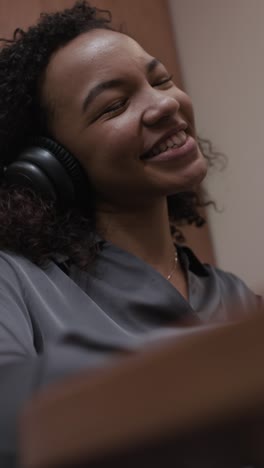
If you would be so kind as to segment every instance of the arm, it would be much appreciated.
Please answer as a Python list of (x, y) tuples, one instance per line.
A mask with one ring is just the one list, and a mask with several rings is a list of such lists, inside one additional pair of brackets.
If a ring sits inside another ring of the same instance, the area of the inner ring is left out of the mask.
[(34, 324), (31, 319), (30, 312), (27, 307), (26, 293), (20, 283), (19, 277), (11, 266), (1, 258), (0, 263), (0, 466), (7, 468), (15, 465), (15, 458), (17, 443), (17, 423), (20, 412), (26, 401), (30, 399), (38, 390), (58, 380), (75, 373), (82, 369), (95, 369), (105, 365), (115, 354), (108, 349), (100, 348), (97, 344), (89, 343), (81, 344), (66, 337), (59, 342), (47, 344), (43, 353), (36, 344)]

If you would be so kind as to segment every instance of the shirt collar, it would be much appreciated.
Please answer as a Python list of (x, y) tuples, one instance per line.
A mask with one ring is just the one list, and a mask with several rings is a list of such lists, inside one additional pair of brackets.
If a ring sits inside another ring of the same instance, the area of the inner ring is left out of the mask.
[(180, 261), (184, 264), (185, 268), (193, 272), (195, 275), (200, 276), (209, 276), (209, 273), (205, 264), (204, 264), (200, 261), (189, 247), (185, 246), (177, 246), (178, 256), (179, 254)]
[[(182, 262), (185, 268), (191, 271), (195, 274), (199, 276), (208, 276), (209, 274), (205, 264), (200, 261), (189, 247), (185, 246), (181, 246), (177, 245), (177, 249), (180, 261)], [(68, 256), (58, 254), (54, 254), (52, 259), (56, 264), (61, 265), (65, 265), (65, 268), (69, 268), (71, 263)], [(99, 251), (103, 247), (106, 241), (101, 238), (97, 233), (94, 241), (97, 246)]]
[[(183, 264), (185, 268), (191, 271), (196, 275), (205, 277), (209, 276), (209, 273), (207, 269), (205, 264), (204, 264), (200, 261), (189, 247), (185, 246), (181, 246), (177, 245), (177, 250), (180, 260)], [(97, 245), (99, 250), (108, 242), (103, 239), (97, 234), (95, 237), (95, 242)]]

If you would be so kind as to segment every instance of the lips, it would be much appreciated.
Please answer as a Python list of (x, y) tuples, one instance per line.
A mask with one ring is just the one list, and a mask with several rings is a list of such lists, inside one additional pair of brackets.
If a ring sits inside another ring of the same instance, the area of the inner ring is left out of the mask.
[(140, 158), (144, 160), (151, 158), (171, 148), (176, 148), (182, 146), (186, 142), (187, 136), (185, 130), (187, 129), (187, 125), (184, 123), (173, 129), (172, 129), (156, 142), (152, 146), (148, 151), (143, 154)]
[(164, 152), (172, 148), (179, 148), (184, 145), (187, 139), (187, 134), (182, 130), (175, 135), (173, 135), (166, 140), (159, 144), (155, 146), (152, 150), (148, 152), (144, 159), (149, 159), (153, 157), (158, 156), (159, 154)]

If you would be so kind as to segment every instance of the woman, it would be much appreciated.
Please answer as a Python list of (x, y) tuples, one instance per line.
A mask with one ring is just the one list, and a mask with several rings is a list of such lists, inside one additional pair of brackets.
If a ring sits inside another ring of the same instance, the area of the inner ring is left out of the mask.
[(195, 326), (212, 319), (220, 321), (227, 318), (229, 300), (236, 300), (243, 314), (256, 303), (255, 295), (236, 277), (200, 263), (189, 249), (174, 246), (171, 222), (202, 222), (197, 210), (197, 198), (193, 191), (206, 175), (206, 161), (197, 144), (192, 106), (189, 97), (176, 87), (164, 65), (141, 48), (132, 38), (111, 29), (108, 15), (82, 2), (63, 12), (43, 16), (40, 22), (25, 32), (17, 31), (13, 41), (5, 43), (0, 55), (0, 144), (2, 163), (0, 214), (0, 375), (1, 383), (0, 414), (0, 450), (4, 466), (13, 463), (16, 444), (16, 422), (21, 406), (37, 388), (80, 369), (105, 365), (122, 351), (135, 351), (159, 336), (181, 333), (176, 321), (188, 320)]

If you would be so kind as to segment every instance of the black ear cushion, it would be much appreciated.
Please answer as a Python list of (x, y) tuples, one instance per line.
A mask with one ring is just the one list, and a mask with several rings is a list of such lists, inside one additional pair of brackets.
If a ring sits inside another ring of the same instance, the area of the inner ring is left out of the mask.
[(61, 145), (49, 138), (40, 136), (32, 140), (32, 145), (40, 147), (46, 149), (51, 152), (62, 165), (69, 175), (74, 185), (76, 191), (84, 188), (82, 184), (85, 184), (85, 179), (83, 171), (80, 165), (74, 156)]
[(66, 210), (78, 200), (84, 199), (87, 184), (85, 175), (79, 163), (66, 149), (56, 142), (46, 137), (37, 137), (32, 141), (30, 145), (23, 150), (16, 160), (8, 166), (5, 172), (6, 183), (29, 187), (49, 199), (55, 200), (62, 210)]
[(50, 181), (46, 174), (37, 166), (27, 161), (20, 161), (18, 160), (11, 164), (7, 169), (4, 176), (5, 178), (5, 182), (10, 185), (21, 186), (29, 188), (40, 194), (46, 198), (50, 199), (54, 201), (58, 198), (57, 194), (53, 185)]

